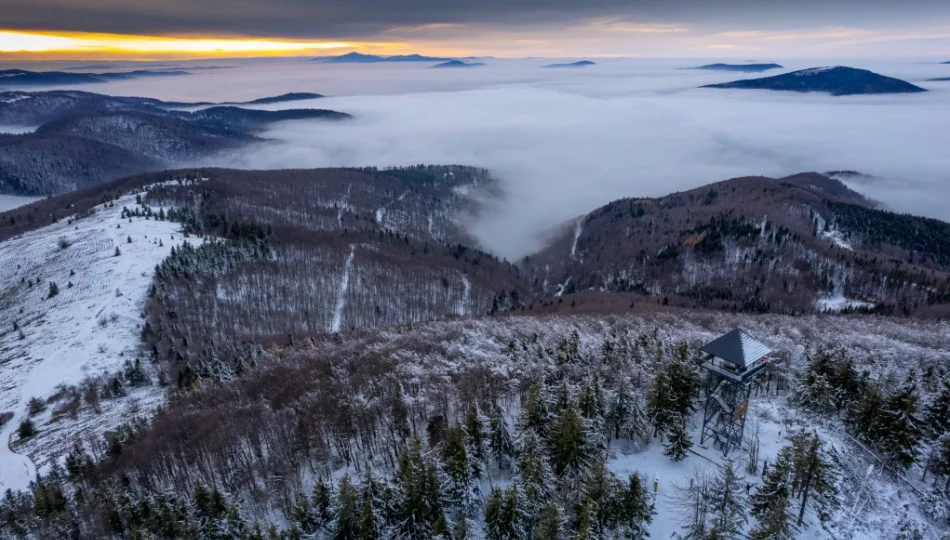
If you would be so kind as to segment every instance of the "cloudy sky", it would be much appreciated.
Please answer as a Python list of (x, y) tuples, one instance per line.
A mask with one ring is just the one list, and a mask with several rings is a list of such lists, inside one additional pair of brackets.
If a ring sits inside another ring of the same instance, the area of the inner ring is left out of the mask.
[(216, 54), (310, 54), (322, 48), (340, 52), (353, 49), (371, 52), (492, 55), (501, 56), (843, 56), (950, 55), (950, 3), (945, 0), (701, 0), (485, 0), (464, 2), (440, 0), (167, 0), (0, 0), (0, 51), (9, 56), (27, 54), (70, 57), (124, 54), (212, 56)]

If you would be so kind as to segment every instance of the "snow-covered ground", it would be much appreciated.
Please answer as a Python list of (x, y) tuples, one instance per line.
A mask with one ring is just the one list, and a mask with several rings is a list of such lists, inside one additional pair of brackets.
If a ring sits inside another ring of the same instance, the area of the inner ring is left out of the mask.
[(873, 308), (875, 304), (859, 300), (850, 299), (840, 294), (818, 299), (815, 304), (820, 311), (831, 312), (839, 312), (848, 309), (856, 309)]
[[(42, 198), (39, 197), (30, 197), (11, 195), (4, 195), (0, 194), (0, 212), (2, 212), (30, 204)], [(0, 127), (0, 133), (2, 133), (2, 127)]]
[[(0, 243), (0, 414), (11, 411), (15, 416), (0, 429), (0, 490), (24, 488), (35, 473), (35, 467), (29, 457), (12, 452), (7, 444), (16, 442), (16, 429), (28, 413), (27, 401), (34, 396), (46, 400), (61, 385), (77, 385), (87, 377), (118, 370), (126, 359), (133, 359), (137, 353), (144, 304), (155, 266), (183, 240), (178, 223), (142, 218), (122, 219), (122, 207), (136, 207), (135, 195), (128, 195), (109, 205), (97, 207), (92, 215), (71, 221), (65, 220)], [(34, 418), (40, 431), (26, 447), (42, 455), (32, 456), (41, 464), (53, 457), (45, 453), (62, 450), (62, 446), (45, 444), (63, 437), (63, 430), (47, 424), (52, 420), (49, 413)], [(151, 406), (160, 400), (140, 391), (134, 397)], [(106, 418), (97, 424), (102, 429), (109, 427), (110, 420)], [(51, 282), (58, 286), (58, 294), (51, 296)], [(103, 405), (103, 416), (116, 407)], [(157, 387), (148, 387), (151, 393), (157, 395)], [(69, 445), (72, 441), (56, 440), (62, 445)]]
[(31, 133), (35, 132), (37, 128), (33, 126), (22, 126), (4, 125), (0, 125), (0, 134), (22, 134)]

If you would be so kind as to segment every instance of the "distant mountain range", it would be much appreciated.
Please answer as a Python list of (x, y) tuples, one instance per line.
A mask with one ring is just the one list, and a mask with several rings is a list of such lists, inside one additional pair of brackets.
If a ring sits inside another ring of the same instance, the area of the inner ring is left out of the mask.
[(596, 65), (596, 63), (592, 61), (586, 60), (569, 63), (560, 63), (550, 64), (543, 67), (547, 68), (579, 68)]
[(446, 62), (454, 59), (447, 58), (423, 56), (418, 54), (387, 56), (382, 56), (355, 52), (339, 55), (341, 56), (319, 57), (310, 60), (314, 62), (327, 63), (392, 63), (415, 62)]
[(927, 79), (927, 81), (934, 82), (945, 82), (950, 81), (950, 77), (941, 77), (937, 78), (933, 78)]
[(272, 104), (293, 101), (316, 99), (326, 97), (320, 94), (303, 92), (297, 92), (293, 93), (288, 93), (277, 96), (261, 98), (249, 101), (233, 103), (239, 105), (255, 105)]
[(708, 70), (717, 71), (740, 72), (756, 73), (774, 69), (782, 69), (784, 66), (774, 63), (757, 63), (737, 64), (715, 63), (686, 69)]
[(139, 70), (127, 72), (103, 73), (92, 73), (49, 71), (40, 72), (17, 69), (0, 70), (0, 87), (31, 86), (45, 86), (90, 84), (149, 77), (186, 76), (191, 72), (175, 70)]
[[(249, 109), (233, 106), (214, 106), (191, 112), (172, 109), (190, 104), (168, 102), (147, 98), (117, 97), (74, 91), (51, 91), (47, 92), (0, 92), (0, 125), (39, 126), (34, 133), (0, 136), (0, 194), (39, 195), (61, 193), (133, 174), (183, 165), (226, 151), (263, 141), (258, 135), (269, 123), (298, 119), (339, 120), (349, 118), (348, 114), (322, 109), (291, 109), (276, 111)], [(248, 103), (274, 103), (318, 95), (298, 93), (259, 99)]]
[(802, 92), (824, 92), (836, 96), (864, 94), (911, 93), (923, 92), (927, 90), (902, 80), (881, 75), (867, 70), (841, 66), (812, 68), (770, 77), (741, 80), (725, 83), (706, 85), (702, 88), (756, 89)]
[(486, 64), (479, 62), (466, 62), (459, 60), (451, 60), (446, 62), (434, 65), (432, 68), (470, 68), (482, 66)]

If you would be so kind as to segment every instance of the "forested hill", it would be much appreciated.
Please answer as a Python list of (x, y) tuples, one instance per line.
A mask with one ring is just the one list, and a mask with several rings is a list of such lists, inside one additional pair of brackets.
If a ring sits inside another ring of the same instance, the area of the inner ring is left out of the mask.
[(903, 313), (945, 314), (949, 300), (947, 223), (874, 209), (873, 204), (838, 181), (815, 173), (777, 179), (755, 177), (735, 179), (655, 199), (620, 199), (565, 225), (548, 248), (521, 261), (526, 273), (534, 275), (538, 294), (556, 295), (591, 289), (640, 292), (679, 305), (759, 311), (797, 312), (826, 309), (856, 309)]
[[(291, 109), (276, 111), (245, 109), (234, 105), (212, 106), (192, 112), (173, 109), (191, 104), (172, 103), (149, 98), (117, 97), (74, 91), (52, 91), (48, 92), (0, 92), (0, 125), (35, 128), (30, 134), (0, 135), (0, 194), (27, 195), (46, 195), (64, 193), (138, 173), (182, 166), (263, 141), (258, 136), (269, 123), (292, 119), (342, 120), (350, 117), (344, 113), (320, 109)], [(319, 97), (315, 94), (291, 94), (263, 99), (262, 103)]]

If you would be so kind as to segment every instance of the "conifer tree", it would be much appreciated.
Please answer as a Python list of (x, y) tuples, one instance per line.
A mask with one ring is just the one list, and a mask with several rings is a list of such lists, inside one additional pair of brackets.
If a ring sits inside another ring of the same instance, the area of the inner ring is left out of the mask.
[(541, 508), (547, 506), (555, 484), (554, 477), (539, 441), (534, 434), (530, 433), (525, 436), (518, 457), (516, 482), (519, 486), (524, 498), (526, 510), (530, 515), (537, 515)]
[(622, 486), (615, 493), (615, 514), (614, 518), (617, 522), (622, 537), (629, 540), (643, 540), (649, 536), (647, 528), (656, 513), (655, 509), (649, 501), (649, 494), (641, 476), (633, 473), (628, 479), (626, 486)]
[(465, 439), (466, 435), (464, 430), (460, 427), (456, 426), (445, 431), (442, 447), (443, 468), (446, 478), (444, 485), (444, 491), (447, 502), (456, 508), (463, 510), (472, 509), (480, 498), (477, 479), (474, 475), (466, 449)]
[(563, 528), (564, 527), (563, 518), (559, 508), (556, 504), (549, 504), (540, 511), (538, 521), (533, 530), (532, 540), (562, 540), (564, 535)]
[(397, 531), (401, 537), (412, 540), (428, 540), (436, 522), (443, 515), (439, 477), (436, 465), (422, 455), (421, 441), (417, 438), (401, 455), (395, 480), (396, 486), (396, 511)]
[(919, 450), (920, 441), (922, 434), (922, 423), (918, 416), (919, 395), (914, 384), (908, 384), (886, 399), (881, 417), (881, 439), (876, 443), (879, 447), (892, 462), (905, 469), (909, 468), (915, 463)]
[(507, 470), (515, 450), (515, 445), (502, 411), (498, 405), (494, 404), (491, 409), (488, 446), (493, 458), (500, 470)]
[(348, 475), (344, 475), (340, 482), (337, 492), (337, 499), (334, 507), (333, 540), (355, 540), (358, 536), (358, 522), (360, 521), (361, 511), (357, 491), (350, 481)]
[(489, 496), (485, 510), (485, 531), (487, 540), (516, 540), (525, 538), (524, 517), (525, 519), (523, 503), (516, 483), (506, 490), (497, 488), (493, 489)]
[(747, 521), (745, 501), (743, 499), (744, 488), (733, 461), (728, 461), (720, 466), (718, 477), (712, 483), (710, 495), (712, 502), (712, 520), (710, 536), (725, 540), (740, 539), (744, 525)]
[(614, 438), (638, 439), (647, 436), (647, 430), (644, 420), (644, 415), (638, 398), (630, 392), (629, 383), (624, 379), (619, 384), (609, 408), (607, 416), (607, 425), (613, 433)]
[(789, 483), (791, 474), (790, 452), (782, 450), (776, 459), (765, 478), (764, 485), (750, 496), (751, 512), (758, 520), (758, 524), (751, 534), (753, 538), (764, 540), (771, 538), (788, 538), (791, 533), (791, 525), (788, 519), (789, 501), (792, 495)]
[(597, 519), (598, 509), (597, 504), (588, 497), (580, 506), (574, 528), (574, 534), (570, 540), (594, 540), (600, 538), (600, 525)]
[(471, 538), (470, 527), (468, 518), (462, 514), (456, 522), (453, 531), (452, 540), (470, 540)]
[(359, 521), (356, 522), (356, 540), (378, 540), (380, 537), (380, 525), (377, 513), (371, 497), (364, 497), (363, 502), (360, 506), (360, 514)]
[(689, 449), (692, 447), (692, 441), (689, 435), (685, 418), (679, 417), (672, 421), (668, 439), (664, 445), (664, 454), (675, 462), (682, 461), (688, 454)]
[(576, 473), (582, 470), (590, 456), (589, 445), (585, 428), (577, 411), (573, 405), (568, 405), (557, 420), (553, 422), (549, 434), (549, 442), (551, 449), (551, 463), (555, 474), (559, 477), (569, 473)]
[(647, 395), (647, 407), (646, 412), (653, 430), (653, 436), (657, 437), (665, 433), (669, 426), (674, 414), (673, 399), (670, 390), (670, 384), (667, 375), (666, 370), (661, 368), (657, 372), (655, 376), (651, 387)]
[(482, 468), (486, 458), (485, 451), (485, 437), (484, 426), (478, 408), (474, 404), (468, 408), (464, 426), (465, 442), (469, 455), (470, 453), (469, 465), (475, 478), (481, 478), (482, 474)]
[(520, 422), (522, 432), (528, 431), (532, 431), (542, 437), (546, 435), (548, 424), (551, 420), (551, 415), (543, 388), (539, 385), (533, 385), (528, 391), (523, 403), (522, 413)]
[(946, 433), (950, 432), (950, 379), (944, 378), (940, 390), (934, 399), (927, 407), (925, 415), (925, 425), (931, 437), (939, 437)]

